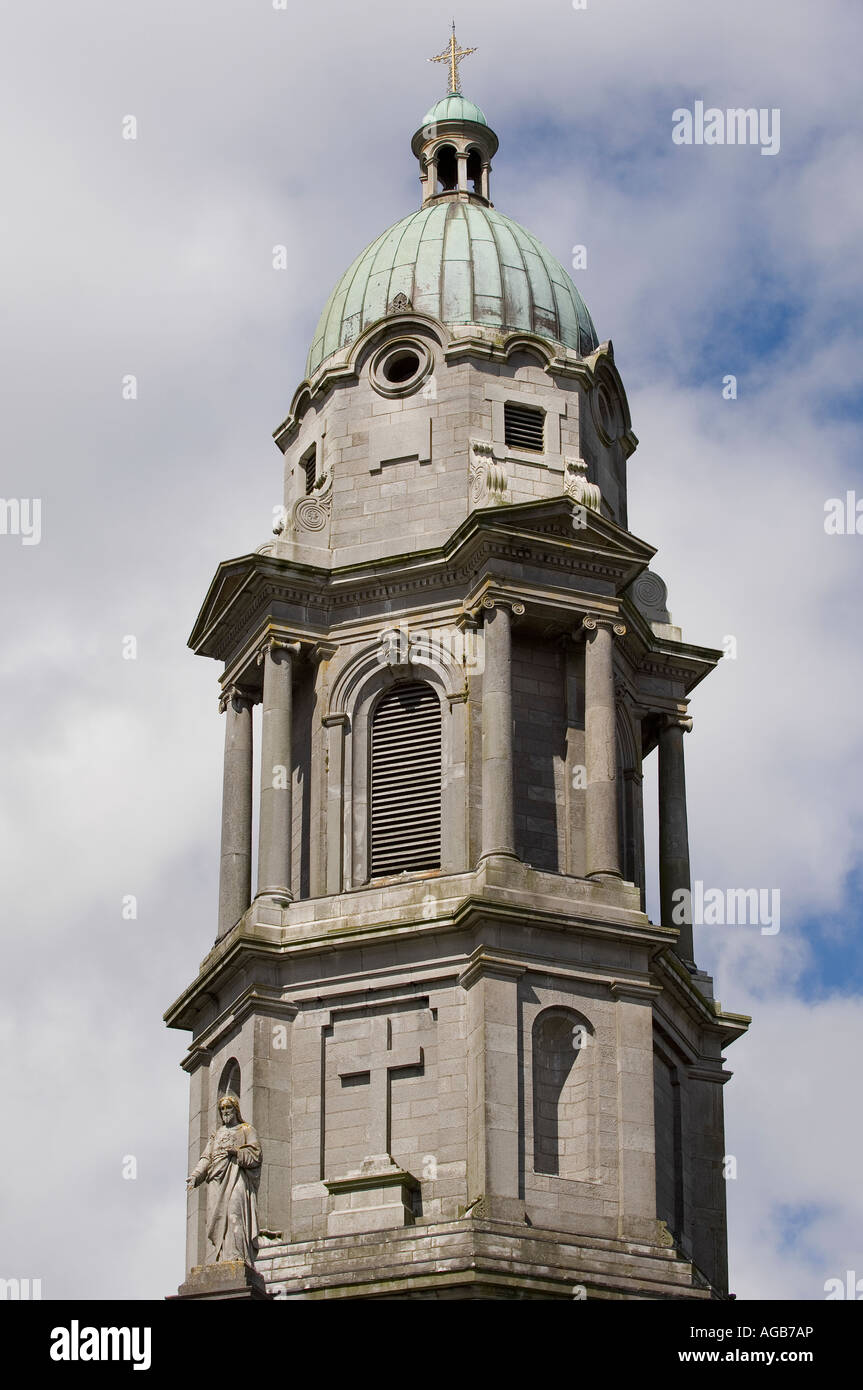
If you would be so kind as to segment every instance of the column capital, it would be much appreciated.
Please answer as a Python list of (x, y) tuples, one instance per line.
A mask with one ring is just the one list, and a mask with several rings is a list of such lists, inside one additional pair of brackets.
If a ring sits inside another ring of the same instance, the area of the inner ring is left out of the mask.
[(224, 713), (230, 703), (236, 713), (240, 713), (244, 707), (251, 708), (257, 701), (259, 697), (257, 693), (251, 689), (237, 684), (231, 684), (221, 690), (218, 698), (219, 712)]
[(610, 629), (614, 636), (623, 637), (627, 631), (626, 625), (616, 615), (604, 615), (588, 613), (582, 617), (579, 630), (586, 630), (589, 634), (600, 628)]
[(684, 733), (691, 732), (693, 728), (693, 720), (691, 716), (678, 712), (663, 712), (660, 716), (660, 730), (677, 728), (681, 729)]
[(510, 609), (514, 617), (521, 617), (525, 611), (525, 605), (521, 601), (502, 595), (495, 596), (487, 595), (482, 599), (477, 612), (483, 618), (496, 608)]
[(275, 661), (280, 653), (286, 652), (292, 655), (299, 655), (302, 649), (301, 643), (279, 636), (271, 635), (264, 640), (258, 649), (255, 660), (258, 666), (262, 665), (268, 653)]

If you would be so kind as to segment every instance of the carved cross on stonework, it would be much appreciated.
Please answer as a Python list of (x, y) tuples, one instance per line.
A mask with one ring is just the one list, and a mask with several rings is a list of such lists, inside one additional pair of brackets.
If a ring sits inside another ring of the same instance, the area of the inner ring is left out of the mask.
[(392, 1021), (385, 1017), (372, 1018), (367, 1051), (337, 1070), (341, 1081), (351, 1080), (368, 1082), (370, 1088), (368, 1100), (368, 1156), (384, 1156), (389, 1154), (391, 1138), (391, 1077), (394, 1072), (423, 1067), (423, 1048), (404, 1041), (393, 1046)]

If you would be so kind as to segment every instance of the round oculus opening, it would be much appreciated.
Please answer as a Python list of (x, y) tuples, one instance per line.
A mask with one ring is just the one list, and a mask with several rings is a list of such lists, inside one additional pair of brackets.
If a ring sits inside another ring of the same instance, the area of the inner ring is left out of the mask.
[(391, 384), (398, 386), (403, 385), (414, 377), (421, 368), (421, 361), (417, 352), (411, 348), (399, 349), (388, 356), (382, 365), (381, 372), (385, 380)]
[(384, 396), (393, 398), (414, 392), (433, 369), (434, 359), (427, 346), (413, 338), (404, 337), (386, 344), (376, 354), (370, 367), (370, 380), (375, 389)]

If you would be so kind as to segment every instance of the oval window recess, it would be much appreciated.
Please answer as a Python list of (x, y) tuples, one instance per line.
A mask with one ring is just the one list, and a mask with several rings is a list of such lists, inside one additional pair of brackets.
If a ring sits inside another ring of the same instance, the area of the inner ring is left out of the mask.
[(594, 421), (603, 442), (609, 444), (613, 442), (619, 437), (622, 428), (621, 417), (616, 394), (611, 392), (605, 383), (600, 383), (595, 392), (592, 402)]
[(387, 344), (376, 356), (371, 367), (371, 379), (376, 391), (386, 396), (397, 396), (415, 391), (432, 369), (433, 361), (431, 354), (424, 344), (413, 340)]

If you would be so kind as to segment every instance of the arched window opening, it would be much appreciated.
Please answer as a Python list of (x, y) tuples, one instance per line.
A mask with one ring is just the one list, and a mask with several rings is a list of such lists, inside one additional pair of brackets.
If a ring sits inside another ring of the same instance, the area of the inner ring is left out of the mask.
[(239, 1064), (236, 1058), (230, 1058), (222, 1070), (218, 1086), (217, 1101), (227, 1094), (235, 1096), (239, 1101), (241, 1094), (241, 1073)]
[(370, 871), (372, 877), (441, 868), (442, 723), (440, 702), (434, 689), (423, 681), (395, 685), (380, 699), (371, 721), (371, 798)]
[(456, 150), (451, 146), (443, 146), (437, 151), (436, 166), (439, 192), (453, 191), (457, 188), (458, 178)]
[(474, 193), (478, 195), (482, 195), (482, 158), (479, 152), (475, 148), (469, 151), (467, 162), (467, 176), (469, 185)]
[(568, 1126), (566, 1122), (572, 1118), (564, 1110), (563, 1092), (579, 1057), (585, 1036), (572, 1015), (566, 1012), (542, 1013), (534, 1024), (533, 1045), (534, 1171), (558, 1176), (561, 1171), (561, 1162)]

